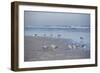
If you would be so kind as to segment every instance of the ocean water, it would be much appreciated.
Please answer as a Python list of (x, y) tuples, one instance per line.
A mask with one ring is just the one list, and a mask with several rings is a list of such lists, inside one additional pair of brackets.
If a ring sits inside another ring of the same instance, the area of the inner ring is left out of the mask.
[[(90, 44), (90, 28), (48, 28), (50, 27), (46, 28), (48, 27), (44, 28), (39, 28), (41, 27), (37, 28), (38, 27), (34, 28), (30, 27), (32, 28), (29, 27), (25, 27), (24, 30), (24, 36), (35, 36), (36, 33), (38, 37), (39, 36), (44, 37), (56, 38), (69, 39), (71, 39), (79, 43), (82, 42), (86, 44)], [(61, 36), (58, 36), (59, 35)]]

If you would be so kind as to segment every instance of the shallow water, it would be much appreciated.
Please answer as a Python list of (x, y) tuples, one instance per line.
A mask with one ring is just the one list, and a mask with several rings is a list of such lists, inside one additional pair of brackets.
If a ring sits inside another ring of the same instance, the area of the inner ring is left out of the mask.
[[(58, 38), (71, 39), (79, 43), (81, 42), (82, 43), (88, 44), (87, 43), (89, 44), (90, 42), (90, 29), (88, 28), (81, 28), (83, 29), (79, 28), (25, 28), (25, 33), (24, 31), (25, 34), (23, 35), (28, 36), (35, 36), (33, 35), (37, 34), (37, 36), (47, 37)], [(61, 34), (60, 35), (60, 36), (57, 35)], [(79, 38), (82, 37), (82, 39)]]

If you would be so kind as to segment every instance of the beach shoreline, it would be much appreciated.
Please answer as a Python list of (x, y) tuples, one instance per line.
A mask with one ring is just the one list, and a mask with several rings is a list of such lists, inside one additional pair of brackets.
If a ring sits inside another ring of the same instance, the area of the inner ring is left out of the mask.
[[(73, 41), (72, 39), (68, 39), (56, 38), (51, 38), (45, 37), (35, 36), (37, 37), (33, 36), (24, 36), (24, 61), (41, 61), (56, 60), (66, 60), (71, 59), (69, 60), (74, 59), (85, 59), (90, 58), (90, 52), (89, 48), (84, 49), (84, 48), (77, 47), (76, 44), (78, 44), (80, 43), (76, 43), (74, 42), (75, 44), (73, 44)], [(72, 45), (76, 45), (73, 47), (72, 46)], [(70, 46), (70, 47), (68, 46), (69, 44)]]

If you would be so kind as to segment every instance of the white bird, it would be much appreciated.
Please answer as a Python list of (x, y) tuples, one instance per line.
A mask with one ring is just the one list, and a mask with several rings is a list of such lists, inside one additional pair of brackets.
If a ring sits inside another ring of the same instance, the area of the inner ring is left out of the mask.
[(45, 45), (41, 48), (46, 49), (48, 49), (48, 47), (49, 46)]
[(69, 43), (68, 48), (72, 49), (72, 47)]
[(57, 46), (53, 44), (50, 46), (54, 49), (58, 48), (57, 47)]
[(38, 34), (34, 34), (32, 35), (36, 37), (37, 35)]
[(76, 49), (76, 45), (73, 45), (73, 49)]

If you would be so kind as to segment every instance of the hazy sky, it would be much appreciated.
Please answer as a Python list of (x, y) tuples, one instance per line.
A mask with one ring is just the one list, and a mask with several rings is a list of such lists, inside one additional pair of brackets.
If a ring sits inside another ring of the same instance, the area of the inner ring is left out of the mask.
[(78, 13), (63, 13), (59, 12), (61, 13), (57, 12), (43, 12), (29, 11), (25, 11), (24, 14), (24, 19), (25, 27), (29, 26), (40, 25), (64, 25), (79, 26), (90, 26), (90, 14), (84, 14), (80, 13), (82, 14)]

